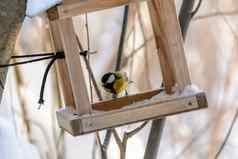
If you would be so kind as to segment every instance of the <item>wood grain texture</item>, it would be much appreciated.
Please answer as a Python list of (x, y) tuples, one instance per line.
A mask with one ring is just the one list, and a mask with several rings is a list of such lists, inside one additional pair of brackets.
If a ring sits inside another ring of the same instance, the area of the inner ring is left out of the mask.
[(174, 96), (171, 98), (162, 98), (157, 100), (150, 103), (144, 103), (136, 105), (132, 105), (118, 110), (114, 110), (107, 112), (95, 112), (91, 114), (79, 116), (75, 114), (67, 109), (63, 109), (57, 112), (58, 121), (61, 127), (70, 133), (75, 136), (96, 131), (99, 130), (124, 125), (151, 119), (160, 118), (167, 116), (199, 109), (206, 108), (207, 104), (206, 98), (203, 92), (196, 93), (184, 96)]
[(157, 18), (157, 11), (152, 2), (150, 1), (147, 2), (151, 19), (152, 26), (155, 38), (155, 42), (157, 50), (157, 53), (159, 58), (162, 75), (163, 81), (164, 86), (167, 93), (170, 94), (172, 93), (172, 89), (175, 84), (175, 81), (173, 73), (171, 64), (165, 49), (164, 47), (163, 49), (163, 45), (160, 45), (161, 41), (160, 29), (159, 22), (158, 23), (159, 18)]
[(157, 90), (153, 91), (137, 94), (123, 97), (107, 101), (100, 102), (92, 104), (94, 105), (92, 106), (94, 110), (107, 111), (113, 110), (116, 109), (120, 109), (124, 107), (125, 106), (132, 104), (136, 102), (141, 101), (152, 98), (154, 96), (160, 93), (161, 93), (162, 90)]
[(174, 85), (173, 78), (177, 84), (179, 89), (182, 90), (186, 86), (191, 84), (191, 82), (187, 64), (183, 44), (183, 40), (178, 20), (177, 16), (176, 11), (174, 0), (149, 0), (148, 3), (151, 15), (153, 27), (156, 37), (156, 43), (160, 50), (159, 55), (162, 71), (163, 76), (166, 87), (170, 87)]
[(139, 1), (137, 0), (77, 0), (66, 0), (62, 5), (58, 6), (59, 19), (60, 18), (67, 18), (78, 15), (83, 13), (95, 11), (116, 7), (120, 6), (125, 5), (132, 2)]
[(72, 20), (71, 18), (67, 19), (61, 20), (59, 22), (59, 28), (61, 39), (62, 41), (65, 54), (65, 57), (69, 74), (71, 84), (73, 92), (74, 100), (76, 105), (76, 109), (79, 114), (86, 114), (90, 112), (91, 110), (91, 105), (89, 101), (88, 94), (82, 68), (81, 63), (81, 61), (79, 53), (79, 49), (77, 43), (76, 35), (75, 34), (73, 25)]
[[(57, 63), (57, 70), (59, 73), (59, 79), (57, 80), (60, 80), (61, 91), (64, 102), (66, 106), (69, 106), (76, 110), (75, 102), (74, 101), (72, 89), (70, 80), (69, 76), (69, 72), (68, 72), (66, 63), (65, 59), (61, 59), (56, 61)], [(54, 47), (55, 51), (63, 51), (63, 47), (60, 36), (59, 27), (59, 21), (51, 21), (50, 23), (50, 27), (52, 35), (52, 36), (54, 43)]]

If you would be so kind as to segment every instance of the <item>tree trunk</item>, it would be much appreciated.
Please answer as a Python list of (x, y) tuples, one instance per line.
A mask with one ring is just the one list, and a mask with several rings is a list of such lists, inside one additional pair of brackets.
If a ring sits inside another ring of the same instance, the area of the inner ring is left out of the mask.
[[(26, 0), (0, 0), (0, 51), (0, 64), (4, 64), (8, 63), (9, 60), (14, 51), (15, 43), (17, 36), (18, 33), (25, 14), (26, 4)], [(1, 100), (3, 91), (7, 72), (7, 68), (1, 68), (0, 73), (0, 102)]]

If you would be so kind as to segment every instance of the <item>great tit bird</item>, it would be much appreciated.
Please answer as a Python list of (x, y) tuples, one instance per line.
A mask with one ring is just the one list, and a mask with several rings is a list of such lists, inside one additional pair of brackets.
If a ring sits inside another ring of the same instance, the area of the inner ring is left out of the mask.
[(124, 91), (125, 91), (127, 95), (127, 90), (126, 90), (128, 86), (128, 78), (126, 74), (127, 73), (121, 72), (109, 72), (105, 74), (104, 74), (102, 78), (101, 79), (102, 85), (106, 92), (108, 92), (114, 95), (115, 96), (116, 96)]

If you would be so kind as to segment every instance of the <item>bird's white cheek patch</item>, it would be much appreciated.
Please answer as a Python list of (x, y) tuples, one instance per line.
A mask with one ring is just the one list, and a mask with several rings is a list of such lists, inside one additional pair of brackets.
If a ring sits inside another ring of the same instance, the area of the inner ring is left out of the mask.
[(110, 76), (106, 82), (107, 83), (113, 83), (115, 80), (115, 76), (114, 75), (110, 75)]

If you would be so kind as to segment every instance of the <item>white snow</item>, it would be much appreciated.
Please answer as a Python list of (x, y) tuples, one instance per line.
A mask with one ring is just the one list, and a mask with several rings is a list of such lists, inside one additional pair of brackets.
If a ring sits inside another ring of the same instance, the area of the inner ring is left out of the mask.
[(15, 132), (13, 124), (8, 120), (1, 117), (0, 120), (0, 158), (3, 159), (40, 159), (39, 154), (37, 151), (36, 147), (33, 145), (28, 143), (22, 139), (18, 138)]
[(26, 15), (32, 17), (39, 15), (39, 14), (44, 12), (48, 9), (62, 2), (62, 0), (28, 0), (27, 3)]
[[(202, 91), (195, 85), (190, 85), (186, 87), (185, 88), (182, 92), (180, 91), (176, 91), (174, 94), (170, 95), (169, 95), (164, 92), (162, 92), (156, 95), (149, 99), (142, 101), (136, 102), (128, 106), (128, 107), (132, 107), (143, 106), (158, 102), (158, 101), (167, 100), (171, 100), (175, 98), (177, 98), (181, 96), (185, 96), (194, 95), (196, 93), (198, 93)], [(127, 108), (126, 106), (125, 108)]]
[(182, 91), (181, 95), (185, 95), (184, 96), (196, 93), (201, 92), (203, 91), (200, 89), (198, 89), (200, 88), (193, 84), (191, 85), (186, 86), (184, 90)]

